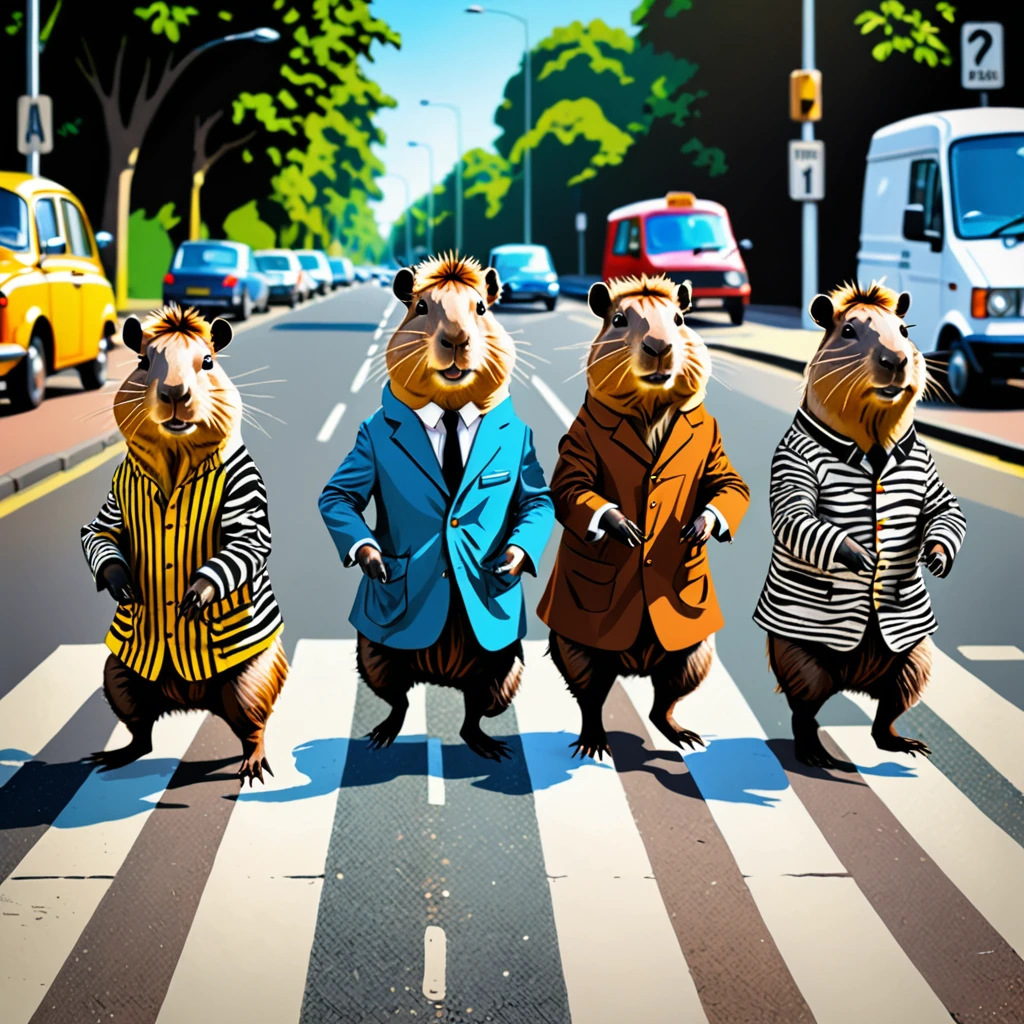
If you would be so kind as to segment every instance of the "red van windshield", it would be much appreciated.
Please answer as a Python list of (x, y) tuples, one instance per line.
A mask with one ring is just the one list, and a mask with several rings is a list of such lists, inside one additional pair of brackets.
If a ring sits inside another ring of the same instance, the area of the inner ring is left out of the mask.
[(647, 254), (656, 255), (670, 252), (721, 249), (730, 244), (723, 219), (717, 214), (693, 212), (667, 212), (649, 216), (645, 223), (646, 248)]

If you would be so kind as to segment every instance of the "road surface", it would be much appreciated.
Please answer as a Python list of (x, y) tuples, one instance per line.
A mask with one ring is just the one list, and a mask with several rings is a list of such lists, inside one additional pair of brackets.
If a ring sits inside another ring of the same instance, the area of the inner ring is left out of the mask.
[[(0, 504), (0, 608), (5, 651), (0, 678), (0, 1022), (337, 1023), (405, 1019), (518, 1024), (660, 1022), (830, 1024), (1024, 1021), (1024, 784), (1021, 590), (1024, 475), (991, 459), (935, 444), (936, 462), (969, 517), (968, 539), (950, 579), (928, 582), (940, 624), (935, 674), (922, 702), (901, 719), (901, 731), (924, 738), (936, 753), (930, 761), (877, 752), (869, 738), (870, 703), (835, 697), (819, 716), (832, 744), (859, 767), (855, 773), (808, 771), (792, 761), (787, 709), (765, 665), (763, 633), (749, 620), (770, 558), (767, 488), (771, 455), (799, 400), (794, 374), (720, 354), (708, 400), (732, 460), (752, 488), (752, 508), (734, 542), (710, 553), (727, 627), (719, 634), (713, 675), (679, 707), (678, 721), (704, 735), (709, 747), (682, 757), (648, 727), (649, 683), (620, 681), (604, 709), (615, 756), (599, 765), (569, 759), (579, 713), (545, 654), (545, 630), (532, 613), (555, 556), (553, 538), (538, 576), (524, 581), (530, 617), (525, 683), (512, 709), (487, 725), (515, 751), (511, 762), (485, 763), (460, 744), (461, 698), (445, 690), (417, 688), (402, 737), (390, 751), (370, 752), (362, 738), (386, 710), (355, 677), (353, 631), (346, 620), (359, 576), (341, 567), (316, 509), (320, 490), (379, 401), (378, 359), (401, 312), (388, 291), (367, 284), (250, 327), (230, 346), (228, 369), (237, 380), (284, 382), (249, 389), (268, 435), (247, 428), (246, 441), (268, 484), (275, 546), (270, 566), (293, 670), (268, 727), (268, 755), (277, 775), (262, 789), (238, 791), (236, 741), (219, 721), (192, 714), (160, 722), (152, 755), (119, 771), (97, 776), (79, 757), (125, 738), (99, 692), (111, 601), (94, 589), (79, 548), (79, 529), (100, 507), (118, 456), (115, 450)], [(550, 476), (562, 432), (584, 396), (583, 376), (573, 377), (597, 324), (583, 304), (564, 300), (555, 313), (515, 307), (498, 315), (522, 345), (524, 381), (512, 386), (517, 414), (534, 428), (541, 463)], [(735, 330), (711, 316), (690, 321), (712, 344)]]

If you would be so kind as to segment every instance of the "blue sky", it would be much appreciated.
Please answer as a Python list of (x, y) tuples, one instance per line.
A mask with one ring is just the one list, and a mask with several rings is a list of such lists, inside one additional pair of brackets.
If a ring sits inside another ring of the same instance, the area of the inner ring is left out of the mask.
[[(402, 35), (402, 49), (376, 46), (366, 72), (398, 101), (398, 108), (381, 110), (377, 119), (388, 140), (377, 150), (388, 170), (406, 176), (414, 199), (427, 191), (429, 180), (427, 151), (407, 146), (410, 140), (429, 142), (434, 149), (435, 175), (439, 181), (455, 162), (457, 153), (454, 115), (448, 110), (421, 107), (421, 98), (460, 105), (462, 117), (464, 150), (489, 146), (499, 133), (492, 120), (508, 79), (520, 68), (525, 39), (520, 22), (495, 14), (466, 14), (467, 0), (374, 0), (372, 10)], [(495, 6), (528, 18), (531, 43), (536, 44), (558, 26), (600, 19), (612, 26), (631, 29), (630, 15), (639, 0), (501, 0)], [(377, 207), (377, 219), (385, 232), (405, 206), (404, 186), (392, 177), (379, 181), (385, 198)]]

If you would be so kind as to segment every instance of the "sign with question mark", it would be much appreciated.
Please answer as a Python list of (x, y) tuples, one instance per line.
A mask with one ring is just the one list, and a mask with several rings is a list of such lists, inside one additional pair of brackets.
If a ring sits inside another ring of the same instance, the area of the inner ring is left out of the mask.
[(1003, 25), (998, 22), (964, 22), (961, 32), (961, 83), (963, 88), (978, 90), (991, 90), (1003, 88), (1005, 82), (1003, 52)]

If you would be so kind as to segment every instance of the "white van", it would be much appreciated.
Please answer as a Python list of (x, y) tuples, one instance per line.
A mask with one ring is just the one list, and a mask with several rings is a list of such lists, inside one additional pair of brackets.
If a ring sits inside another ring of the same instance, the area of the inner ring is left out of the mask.
[(912, 293), (911, 335), (921, 352), (940, 352), (948, 357), (949, 389), (958, 401), (969, 401), (987, 386), (1024, 379), (1024, 108), (979, 107), (915, 116), (882, 128), (873, 135), (867, 158), (857, 275), (864, 282), (885, 276), (887, 285)]

